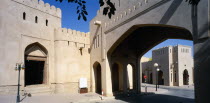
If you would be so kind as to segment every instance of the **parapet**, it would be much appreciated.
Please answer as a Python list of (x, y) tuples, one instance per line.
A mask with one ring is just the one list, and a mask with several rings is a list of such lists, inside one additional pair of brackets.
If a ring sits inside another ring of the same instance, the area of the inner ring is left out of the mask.
[[(116, 26), (116, 27), (122, 25), (124, 23), (136, 18), (140, 16), (147, 10), (153, 6), (163, 1), (161, 0), (137, 0), (132, 2), (134, 2), (134, 5), (123, 8), (118, 7), (116, 13), (111, 19), (107, 19), (107, 22), (106, 20), (104, 24), (105, 26), (105, 33), (111, 32), (110, 31), (111, 29)], [(102, 9), (104, 8), (100, 8), (100, 12)], [(99, 10), (97, 14), (98, 16), (99, 14)]]
[(44, 12), (57, 17), (61, 18), (61, 9), (60, 8), (56, 8), (56, 7), (52, 5), (51, 7), (50, 4), (46, 3), (45, 3), (41, 0), (37, 1), (39, 0), (13, 0), (11, 1), (17, 2), (21, 4), (26, 5), (32, 8), (37, 9)]
[(82, 32), (78, 31), (65, 28), (60, 28), (56, 29), (55, 37), (55, 41), (65, 41), (74, 42), (82, 44), (86, 44), (89, 45), (90, 43), (90, 36), (89, 32), (87, 33)]

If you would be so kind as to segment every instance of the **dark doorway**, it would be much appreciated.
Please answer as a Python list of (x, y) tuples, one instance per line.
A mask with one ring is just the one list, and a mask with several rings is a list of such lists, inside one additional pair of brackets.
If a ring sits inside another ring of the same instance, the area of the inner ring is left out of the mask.
[(47, 81), (48, 77), (47, 72), (48, 72), (47, 70), (48, 66), (47, 59), (48, 56), (47, 55), (48, 53), (45, 47), (40, 44), (41, 43), (36, 42), (36, 43), (31, 44), (26, 47), (25, 52), (25, 57), (24, 55), (25, 61), (25, 73), (24, 78), (25, 82), (25, 86), (30, 85), (43, 84), (47, 84), (48, 80)]
[(150, 75), (150, 82), (148, 83), (152, 84), (153, 82), (153, 77), (151, 72)]
[(145, 77), (144, 79), (145, 74), (143, 72), (142, 75), (142, 83), (145, 83)]
[(114, 92), (119, 91), (119, 68), (118, 64), (115, 63), (112, 67), (112, 74), (111, 72), (112, 80), (112, 91)]
[(158, 84), (160, 85), (164, 85), (164, 84), (163, 71), (160, 70), (158, 73)]
[(45, 61), (40, 61), (30, 60), (26, 60), (25, 63), (25, 69), (26, 67), (25, 72), (25, 86), (27, 85), (42, 84), (43, 84), (43, 80), (44, 74), (43, 76), (44, 72), (44, 67)]
[(189, 85), (189, 75), (187, 70), (185, 68), (183, 75), (183, 85)]
[(96, 93), (101, 94), (102, 90), (101, 79), (101, 67), (99, 63), (96, 67), (95, 69), (94, 67), (95, 81), (95, 89)]

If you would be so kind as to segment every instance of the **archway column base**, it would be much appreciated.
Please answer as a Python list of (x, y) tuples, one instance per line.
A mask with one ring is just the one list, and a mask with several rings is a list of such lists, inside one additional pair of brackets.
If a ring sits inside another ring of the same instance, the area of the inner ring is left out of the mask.
[(114, 97), (113, 94), (114, 93), (105, 93), (104, 96), (109, 97)]

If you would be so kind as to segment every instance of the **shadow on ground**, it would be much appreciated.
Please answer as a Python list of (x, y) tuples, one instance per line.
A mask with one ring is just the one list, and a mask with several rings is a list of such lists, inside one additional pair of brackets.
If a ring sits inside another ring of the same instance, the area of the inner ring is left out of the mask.
[(194, 99), (187, 98), (174, 96), (168, 95), (158, 94), (150, 93), (148, 94), (142, 93), (143, 95), (136, 94), (132, 94), (128, 96), (126, 95), (119, 95), (115, 96), (115, 99), (118, 100), (131, 103), (195, 103)]

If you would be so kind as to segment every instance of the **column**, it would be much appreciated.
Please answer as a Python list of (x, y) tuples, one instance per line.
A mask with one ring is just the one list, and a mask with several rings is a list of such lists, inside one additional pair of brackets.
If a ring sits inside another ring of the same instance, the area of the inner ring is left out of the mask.
[(140, 60), (138, 57), (136, 60), (136, 69), (135, 67), (136, 71), (136, 93), (141, 93), (141, 85), (142, 75), (141, 77), (142, 73), (142, 72), (140, 64)]
[(102, 88), (104, 91), (104, 95), (107, 96), (113, 96), (112, 87), (111, 72), (111, 64), (110, 66), (111, 62), (109, 61), (110, 59), (109, 60), (107, 56), (105, 62), (104, 60), (105, 64), (106, 65), (100, 65), (102, 66), (106, 66), (101, 68), (105, 68), (101, 70), (103, 71), (102, 74)]
[(209, 103), (210, 84), (210, 52), (210, 38), (206, 38), (208, 39), (203, 39), (195, 43), (194, 41), (194, 68), (195, 90), (195, 102), (198, 103)]
[(127, 65), (125, 63), (123, 66), (123, 92), (126, 93), (127, 93), (128, 85), (128, 76)]

